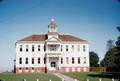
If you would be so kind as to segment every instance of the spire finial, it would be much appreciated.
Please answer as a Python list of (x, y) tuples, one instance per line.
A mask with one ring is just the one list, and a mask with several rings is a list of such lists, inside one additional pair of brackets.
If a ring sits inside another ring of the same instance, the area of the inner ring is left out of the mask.
[(53, 18), (50, 20), (54, 22), (56, 20)]

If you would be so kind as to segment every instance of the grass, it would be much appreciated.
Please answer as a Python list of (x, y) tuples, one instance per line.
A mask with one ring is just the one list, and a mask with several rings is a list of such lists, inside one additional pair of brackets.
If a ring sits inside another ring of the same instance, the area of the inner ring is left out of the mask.
[[(89, 79), (89, 81), (99, 81), (100, 77), (102, 80), (103, 81), (112, 81), (112, 77), (113, 78), (111, 75), (107, 74), (99, 73), (92, 72), (86, 73), (87, 72), (81, 73), (83, 72), (79, 73), (63, 73), (63, 74), (71, 77), (80, 81), (88, 81), (85, 79)], [(115, 81), (118, 81), (118, 79), (115, 79)]]
[(23, 81), (23, 79), (26, 79), (26, 81), (37, 81), (38, 78), (39, 80), (40, 81), (49, 81), (51, 79), (53, 81), (61, 81), (61, 79), (51, 74), (47, 73), (33, 74), (19, 74), (7, 73), (3, 73), (5, 74), (0, 74), (0, 80), (4, 80), (3, 79), (6, 81)]

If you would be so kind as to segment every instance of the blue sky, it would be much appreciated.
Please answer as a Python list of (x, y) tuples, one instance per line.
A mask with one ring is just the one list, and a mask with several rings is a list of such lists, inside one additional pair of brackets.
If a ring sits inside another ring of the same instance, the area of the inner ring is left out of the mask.
[(91, 51), (95, 51), (99, 56), (101, 60), (104, 56), (106, 49), (106, 42), (108, 39), (112, 39), (116, 41), (117, 37), (119, 33), (116, 29), (116, 27), (120, 25), (120, 3), (116, 0), (2, 0), (4, 1), (0, 3), (0, 70), (4, 70), (13, 68), (13, 60), (15, 57), (15, 42), (20, 39), (33, 34), (38, 34), (47, 33), (48, 29), (47, 27), (50, 20), (53, 16), (55, 18), (58, 28), (58, 32), (62, 34), (71, 34), (84, 39), (88, 41), (90, 44), (90, 49)]

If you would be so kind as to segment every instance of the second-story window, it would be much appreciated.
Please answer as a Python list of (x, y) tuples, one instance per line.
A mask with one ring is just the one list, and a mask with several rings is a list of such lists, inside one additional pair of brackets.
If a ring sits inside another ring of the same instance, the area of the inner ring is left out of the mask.
[(32, 52), (34, 52), (34, 45), (32, 45)]
[(80, 50), (80, 45), (78, 45), (78, 53)]
[(26, 45), (26, 52), (28, 52), (28, 45)]
[(61, 44), (61, 51), (63, 51), (63, 46)]
[(38, 51), (40, 51), (40, 45), (38, 45)]
[(66, 51), (68, 51), (68, 45), (66, 45)]
[(44, 44), (44, 53), (46, 50), (46, 46)]
[(20, 52), (22, 52), (22, 45), (20, 45)]
[(72, 45), (72, 51), (74, 51), (74, 45)]
[(85, 45), (83, 45), (83, 46), (83, 50), (85, 53), (86, 49)]

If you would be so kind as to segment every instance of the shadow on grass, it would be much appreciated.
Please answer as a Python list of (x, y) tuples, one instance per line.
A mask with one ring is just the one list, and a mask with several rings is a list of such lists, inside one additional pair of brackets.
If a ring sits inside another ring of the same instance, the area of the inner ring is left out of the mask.
[(89, 74), (86, 76), (92, 77), (105, 78), (111, 78), (109, 79), (113, 78), (118, 79), (120, 81), (120, 73), (115, 73), (109, 72), (105, 72), (103, 73), (99, 73), (93, 74)]

